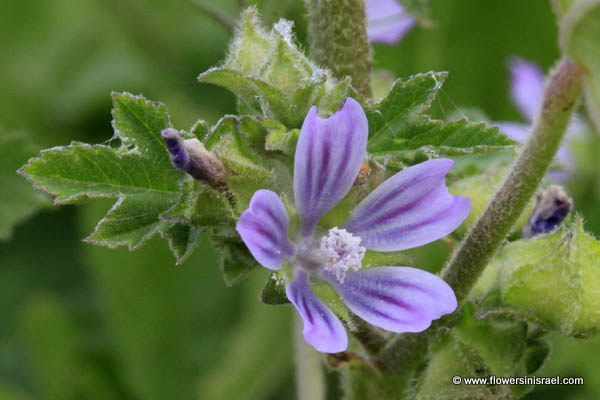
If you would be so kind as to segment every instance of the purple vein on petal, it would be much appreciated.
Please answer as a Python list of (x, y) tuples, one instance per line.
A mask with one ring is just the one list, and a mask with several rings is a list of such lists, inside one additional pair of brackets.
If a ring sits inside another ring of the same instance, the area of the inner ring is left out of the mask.
[(311, 108), (303, 124), (297, 145), (294, 164), (294, 193), (296, 205), (301, 221), (302, 231), (305, 236), (311, 235), (319, 219), (336, 205), (349, 191), (360, 169), (365, 154), (368, 134), (368, 124), (365, 113), (359, 103), (352, 98), (348, 98), (341, 110), (326, 119), (318, 116), (316, 107)]
[(362, 238), (362, 245), (370, 249), (380, 251), (398, 251), (423, 245), (446, 236), (457, 228), (468, 215), (470, 210), (470, 199), (450, 195), (445, 184), (445, 177), (454, 161), (446, 159), (433, 159), (405, 169), (388, 179), (367, 196), (352, 212), (344, 227), (350, 232)]
[(357, 315), (373, 325), (395, 332), (416, 332), (424, 330), (430, 325), (432, 320), (436, 319), (455, 310), (456, 306), (456, 298), (451, 288), (440, 278), (426, 271), (408, 267), (377, 267), (355, 272), (349, 272), (343, 282), (337, 281), (334, 276), (327, 273), (322, 273), (323, 278), (334, 286), (347, 306)]
[(291, 282), (286, 285), (286, 294), (288, 298), (296, 308), (303, 321), (303, 335), (307, 343), (311, 345), (318, 351), (328, 353), (336, 353), (346, 350), (348, 345), (348, 339), (344, 328), (338, 317), (311, 291), (308, 281), (308, 276), (305, 271), (298, 269), (295, 277)]
[(276, 270), (280, 268), (284, 259), (292, 254), (294, 249), (288, 238), (288, 218), (286, 210), (281, 200), (274, 192), (267, 190), (259, 190), (253, 195), (249, 207), (240, 217), (236, 229), (253, 256), (261, 265), (269, 269)]

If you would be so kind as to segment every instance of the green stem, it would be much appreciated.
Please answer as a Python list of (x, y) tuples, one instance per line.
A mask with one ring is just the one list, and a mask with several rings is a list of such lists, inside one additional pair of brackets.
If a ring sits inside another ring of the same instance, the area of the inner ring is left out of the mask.
[(294, 321), (293, 325), (294, 335), (295, 361), (295, 365), (297, 393), (298, 400), (325, 400), (325, 386), (322, 363), (320, 356), (316, 351), (305, 342), (302, 333), (302, 321), (298, 315), (294, 312)]
[[(586, 71), (565, 57), (551, 73), (545, 89), (541, 107), (526, 143), (507, 177), (486, 208), (448, 262), (442, 272), (442, 277), (454, 290), (460, 307), (490, 259), (502, 243), (537, 188), (548, 169), (558, 149), (575, 105), (582, 93), (582, 81)], [(449, 326), (453, 318), (439, 320), (428, 332), (411, 337), (404, 335), (398, 337), (382, 350), (378, 358), (379, 364), (393, 370), (404, 368), (409, 360), (415, 360), (425, 355), (429, 339), (436, 331), (435, 327)]]
[(305, 0), (308, 13), (308, 29), (310, 44), (310, 55), (318, 63), (332, 70), (333, 74), (338, 78), (351, 77), (353, 86), (362, 96), (371, 97), (371, 76), (372, 54), (367, 38), (364, 0)]

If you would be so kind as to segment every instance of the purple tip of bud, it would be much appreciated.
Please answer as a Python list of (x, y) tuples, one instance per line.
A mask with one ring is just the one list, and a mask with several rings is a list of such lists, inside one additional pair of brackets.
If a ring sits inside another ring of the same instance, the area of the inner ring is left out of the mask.
[(188, 171), (190, 160), (189, 156), (185, 150), (183, 146), (183, 140), (179, 134), (175, 129), (169, 128), (164, 130), (160, 133), (167, 147), (172, 165), (177, 169), (184, 171)]
[(523, 230), (523, 237), (530, 237), (550, 232), (559, 227), (571, 210), (573, 205), (572, 201), (560, 186), (553, 185), (548, 189), (538, 194), (535, 207), (526, 225)]

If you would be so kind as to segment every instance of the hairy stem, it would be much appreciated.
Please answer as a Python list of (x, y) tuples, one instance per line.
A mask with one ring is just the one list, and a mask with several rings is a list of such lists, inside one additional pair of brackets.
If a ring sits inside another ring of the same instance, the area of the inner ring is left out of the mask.
[(582, 79), (585, 74), (585, 70), (568, 59), (563, 59), (551, 74), (543, 98), (542, 105), (527, 141), (521, 153), (501, 187), (496, 193), (488, 206), (453, 255), (442, 272), (442, 277), (452, 286), (460, 304), (465, 299), (486, 265), (507, 235), (537, 188), (546, 173), (558, 149), (575, 105), (582, 93)]
[(294, 334), (295, 364), (297, 395), (298, 400), (325, 400), (325, 386), (322, 363), (320, 356), (316, 351), (305, 342), (302, 333), (302, 321), (299, 316), (295, 313), (293, 326)]
[(353, 86), (362, 96), (371, 97), (371, 76), (372, 54), (367, 38), (364, 0), (305, 0), (308, 13), (308, 29), (310, 44), (310, 55), (318, 63), (332, 70), (333, 74), (338, 78), (351, 77)]
[[(565, 57), (551, 73), (545, 89), (541, 107), (526, 143), (514, 165), (487, 207), (451, 257), (442, 272), (442, 277), (454, 290), (460, 307), (490, 259), (502, 243), (546, 173), (558, 149), (575, 105), (582, 93), (582, 81), (586, 71)], [(408, 361), (417, 359), (425, 355), (429, 339), (441, 327), (450, 325), (453, 318), (447, 318), (439, 321), (426, 332), (415, 336), (401, 335), (383, 349), (378, 358), (379, 365), (384, 366), (388, 369), (396, 370)]]

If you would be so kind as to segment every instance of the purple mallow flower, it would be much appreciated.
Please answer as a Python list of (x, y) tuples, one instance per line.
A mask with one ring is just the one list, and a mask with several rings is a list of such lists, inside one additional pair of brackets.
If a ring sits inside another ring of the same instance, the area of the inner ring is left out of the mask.
[(367, 20), (367, 34), (370, 41), (390, 44), (394, 44), (398, 42), (413, 28), (416, 23), (416, 19), (406, 11), (404, 7), (396, 0), (367, 0), (365, 9)]
[[(510, 87), (511, 99), (527, 123), (509, 122), (504, 121), (495, 123), (505, 135), (514, 140), (523, 143), (526, 139), (539, 107), (541, 106), (544, 88), (544, 72), (534, 63), (519, 57), (512, 57), (509, 64), (511, 74)], [(567, 128), (565, 135), (565, 144), (559, 148), (555, 159), (564, 167), (568, 170), (574, 169), (574, 162), (573, 157), (569, 149), (569, 141), (584, 131), (585, 127), (579, 118), (575, 115), (571, 120)], [(563, 180), (565, 178), (564, 174), (560, 174), (556, 171), (552, 171), (552, 177), (559, 180)]]
[(316, 106), (311, 108), (303, 124), (296, 148), (294, 167), (294, 196), (300, 224), (292, 242), (289, 238), (288, 214), (281, 198), (270, 190), (259, 190), (253, 195), (249, 207), (240, 217), (237, 230), (254, 257), (265, 268), (278, 271), (286, 261), (293, 276), (286, 286), (286, 295), (299, 312), (304, 324), (303, 334), (306, 341), (319, 351), (330, 353), (345, 351), (349, 342), (341, 321), (310, 289), (310, 280), (324, 281), (333, 287), (350, 310), (369, 323), (393, 332), (420, 332), (430, 326), (431, 321), (455, 310), (457, 303), (453, 290), (440, 278), (421, 269), (386, 266), (361, 269), (361, 261), (367, 250), (387, 252), (417, 247), (444, 237), (456, 229), (470, 213), (470, 199), (450, 195), (445, 184), (445, 177), (454, 162), (447, 159), (434, 159), (405, 169), (385, 181), (359, 203), (342, 226), (325, 230), (318, 225), (319, 220), (348, 194), (356, 179), (366, 154), (368, 124), (364, 111), (356, 100), (348, 98), (340, 111), (325, 119), (318, 116)]

